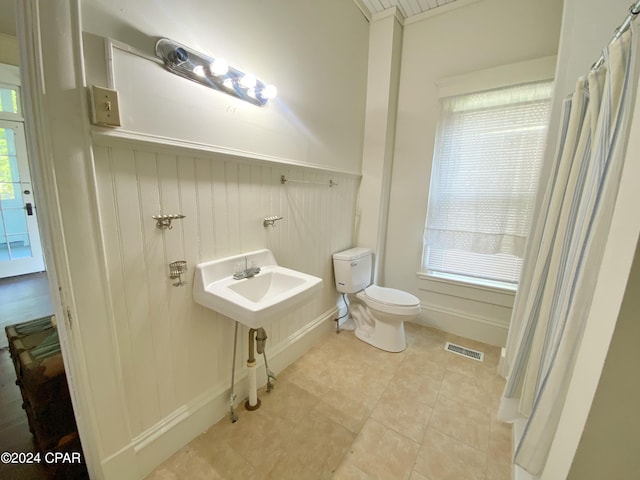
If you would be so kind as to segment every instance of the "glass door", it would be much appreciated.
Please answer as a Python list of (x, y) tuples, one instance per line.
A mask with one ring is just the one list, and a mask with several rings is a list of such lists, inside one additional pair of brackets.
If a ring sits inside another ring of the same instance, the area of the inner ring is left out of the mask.
[(30, 177), (23, 123), (18, 121), (0, 120), (0, 278), (26, 274), (45, 270), (37, 222), (36, 207), (34, 202)]

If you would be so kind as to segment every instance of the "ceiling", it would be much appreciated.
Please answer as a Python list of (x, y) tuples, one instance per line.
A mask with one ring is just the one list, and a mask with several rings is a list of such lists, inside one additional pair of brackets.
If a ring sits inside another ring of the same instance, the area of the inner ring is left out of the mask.
[[(466, 0), (353, 0), (357, 5), (366, 17), (370, 20), (374, 14), (382, 12), (391, 8), (396, 7), (404, 18), (414, 17), (455, 2), (457, 1), (464, 2)], [(14, 18), (14, 13), (15, 9), (14, 0), (0, 0), (0, 11), (4, 13), (0, 17), (0, 33), (16, 36)]]
[(354, 0), (365, 16), (370, 20), (374, 14), (382, 12), (396, 6), (404, 18), (407, 18), (422, 14), (429, 11), (457, 1), (458, 0)]

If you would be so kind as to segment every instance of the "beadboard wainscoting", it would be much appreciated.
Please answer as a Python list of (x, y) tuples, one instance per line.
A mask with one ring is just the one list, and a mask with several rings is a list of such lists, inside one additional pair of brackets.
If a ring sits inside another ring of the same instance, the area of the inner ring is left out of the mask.
[[(227, 413), (233, 351), (234, 321), (194, 303), (192, 299), (193, 272), (197, 263), (262, 248), (271, 248), (279, 264), (323, 278), (323, 289), (312, 301), (268, 325), (267, 353), (271, 368), (279, 372), (311, 346), (309, 338), (330, 332), (335, 317), (337, 294), (334, 287), (331, 254), (351, 246), (358, 176), (312, 169), (229, 158), (219, 154), (185, 155), (183, 150), (119, 145), (94, 145), (99, 208), (108, 273), (108, 285), (132, 440), (140, 474), (145, 474), (174, 451)], [(247, 395), (244, 367), (247, 356), (247, 328), (240, 328), (236, 365), (238, 403)], [(187, 286), (175, 288), (168, 274), (168, 263), (178, 260), (187, 260)], [(187, 217), (173, 221), (173, 229), (159, 230), (152, 215), (181, 213)], [(282, 215), (275, 227), (263, 227), (264, 216)], [(281, 183), (281, 174), (289, 180), (311, 183)], [(113, 466), (123, 459), (112, 458)], [(329, 179), (339, 184), (330, 188)]]
[(421, 301), (422, 310), (416, 322), (430, 327), (496, 346), (503, 346), (506, 341), (515, 296), (515, 292), (486, 286), (460, 283), (423, 274), (418, 274), (418, 294)]

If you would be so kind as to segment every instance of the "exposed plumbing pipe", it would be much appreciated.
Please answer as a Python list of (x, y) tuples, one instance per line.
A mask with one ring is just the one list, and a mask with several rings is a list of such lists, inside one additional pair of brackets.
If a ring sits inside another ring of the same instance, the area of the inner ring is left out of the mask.
[(245, 404), (245, 408), (250, 411), (260, 408), (261, 402), (257, 395), (256, 362), (254, 352), (255, 351), (254, 336), (259, 329), (255, 329), (251, 328), (249, 331), (249, 355), (247, 363), (249, 382), (249, 397)]
[(276, 378), (273, 372), (269, 369), (267, 360), (266, 351), (266, 341), (268, 337), (264, 328), (258, 328), (256, 337), (257, 345), (257, 353), (263, 355), (267, 380), (267, 392), (270, 392), (274, 387), (272, 380), (275, 382)]
[(256, 329), (251, 328), (249, 331), (249, 356), (247, 362), (249, 385), (249, 395), (248, 399), (245, 403), (245, 408), (250, 411), (258, 409), (262, 403), (257, 395), (256, 361), (254, 353), (262, 354), (264, 358), (267, 380), (267, 392), (270, 392), (274, 387), (273, 381), (277, 379), (271, 370), (269, 370), (267, 361), (265, 344), (268, 337), (263, 327)]
[(234, 409), (234, 404), (236, 396), (234, 392), (235, 376), (235, 372), (236, 350), (237, 344), (238, 328), (239, 324), (236, 320), (235, 324), (234, 341), (233, 347), (232, 368), (231, 382), (230, 405), (230, 419), (233, 424), (238, 420), (238, 416)]

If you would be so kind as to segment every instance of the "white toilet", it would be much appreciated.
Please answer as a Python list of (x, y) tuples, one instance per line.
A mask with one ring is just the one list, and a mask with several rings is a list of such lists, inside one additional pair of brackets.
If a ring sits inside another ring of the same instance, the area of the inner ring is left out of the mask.
[(357, 295), (349, 297), (349, 309), (356, 326), (355, 335), (363, 341), (383, 350), (391, 352), (402, 352), (406, 347), (406, 342), (404, 330), (404, 321), (414, 320), (420, 311), (420, 301), (416, 296), (400, 290), (371, 285), (372, 261), (372, 251), (367, 248), (353, 248), (333, 254), (333, 262), (336, 286), (338, 292)]

